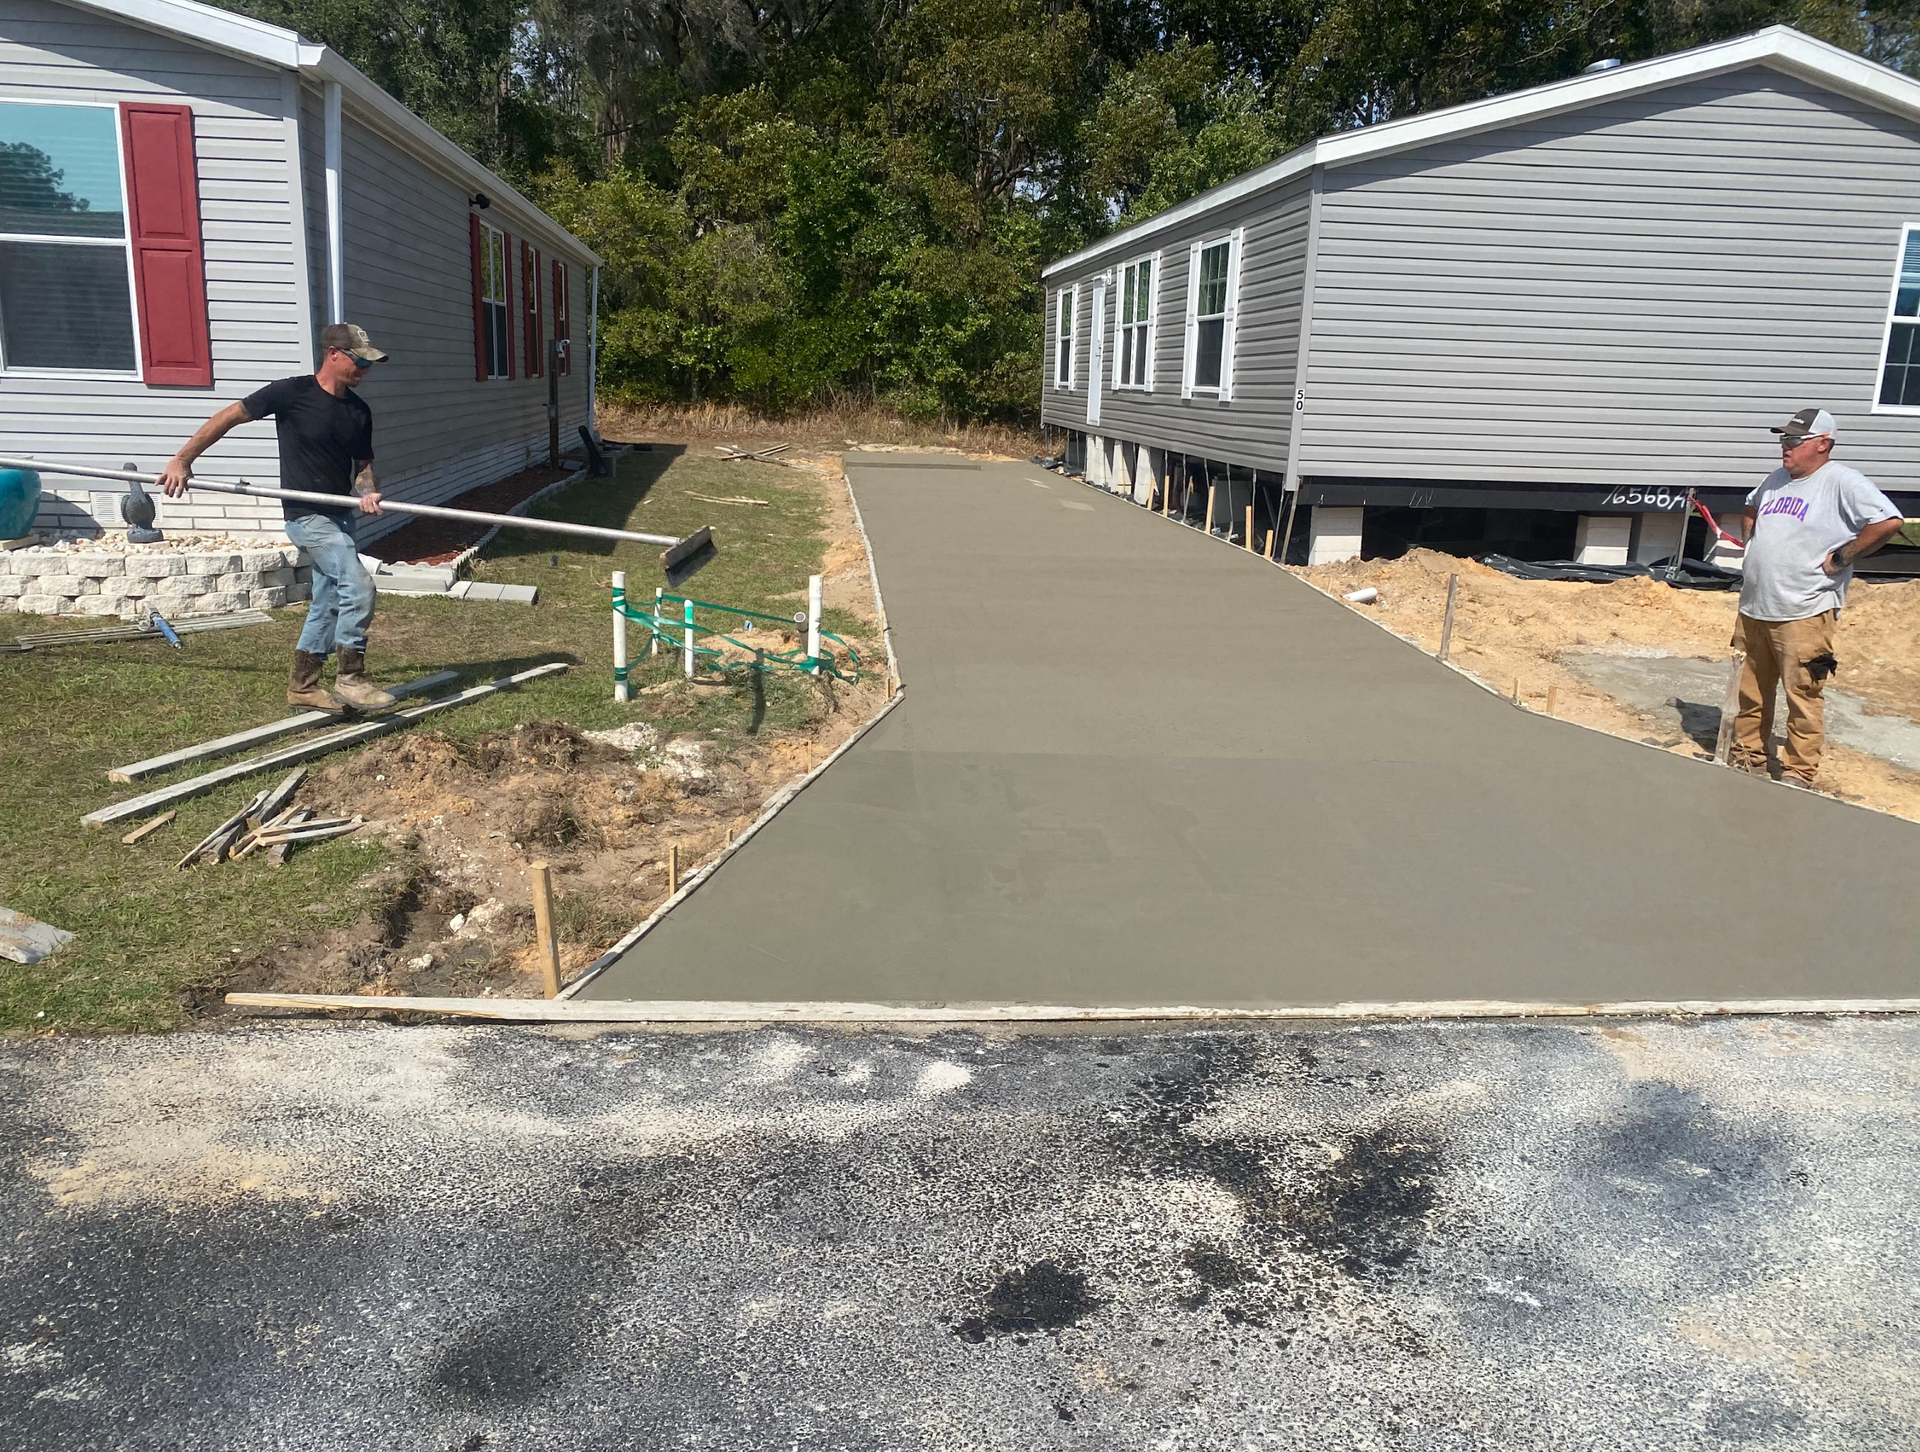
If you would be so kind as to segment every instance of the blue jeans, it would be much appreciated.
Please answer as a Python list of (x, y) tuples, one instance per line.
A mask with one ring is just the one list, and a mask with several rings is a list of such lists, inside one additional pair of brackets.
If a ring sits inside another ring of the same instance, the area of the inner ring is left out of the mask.
[(311, 514), (286, 521), (288, 539), (306, 551), (313, 565), (312, 597), (297, 649), (323, 658), (337, 648), (364, 649), (375, 610), (376, 587), (360, 560), (351, 531), (331, 515)]

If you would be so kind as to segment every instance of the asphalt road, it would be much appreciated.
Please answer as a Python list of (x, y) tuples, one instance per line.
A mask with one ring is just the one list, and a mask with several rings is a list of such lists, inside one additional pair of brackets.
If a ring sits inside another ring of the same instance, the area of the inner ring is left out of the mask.
[(849, 455), (907, 682), (906, 701), (581, 996), (606, 999), (1256, 1006), (1496, 1000), (1524, 1003), (1920, 998), (1920, 959), (1904, 920), (1920, 870), (1920, 827), (1519, 710), (1270, 565), (1103, 493), (1023, 465), (947, 468)]
[(1443, 1024), (1024, 1037), (790, 1031), (688, 1034), (355, 1026), (0, 1045), (0, 1446), (46, 1452), (92, 1449), (856, 1449), (1622, 1449), (1903, 1449), (1920, 1423), (1920, 1261), (1915, 1258), (1920, 1022), (1753, 1021)]

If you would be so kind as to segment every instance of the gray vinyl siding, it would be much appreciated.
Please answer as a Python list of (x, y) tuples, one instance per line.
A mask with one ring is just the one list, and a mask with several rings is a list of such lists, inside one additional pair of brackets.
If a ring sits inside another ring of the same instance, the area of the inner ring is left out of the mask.
[[(1278, 472), (1285, 468), (1292, 413), (1307, 243), (1310, 185), (1303, 175), (1271, 193), (1247, 199), (1154, 239), (1146, 251), (1114, 256), (1080, 274), (1047, 280), (1049, 302), (1060, 286), (1080, 285), (1075, 388), (1070, 393), (1053, 387), (1051, 370), (1043, 381), (1042, 424)], [(1207, 394), (1182, 399), (1190, 244), (1224, 237), (1236, 227), (1244, 227), (1235, 335), (1232, 398), (1223, 402)], [(1109, 289), (1100, 424), (1086, 421), (1093, 276), (1111, 266), (1118, 280), (1127, 264), (1156, 252), (1160, 258), (1156, 286), (1156, 330), (1151, 391), (1114, 387), (1117, 283)], [(1054, 340), (1055, 315), (1049, 310), (1047, 329), (1049, 350)]]
[[(393, 356), (372, 375), (362, 394), (374, 408), (377, 467), (384, 486), (397, 497), (431, 504), (546, 458), (548, 379), (527, 377), (518, 245), (529, 232), (525, 222), (495, 198), (483, 217), (511, 237), (510, 294), (515, 378), (481, 382), (474, 377), (474, 318), (468, 199), (472, 191), (366, 126), (349, 103), (343, 125), (345, 314)], [(584, 274), (580, 257), (569, 255), (578, 349), (573, 373), (560, 379), (563, 448), (586, 420), (587, 372), (584, 343)], [(552, 322), (550, 264), (556, 255), (550, 244), (541, 246), (541, 331), (550, 337)], [(324, 289), (324, 265), (315, 286)]]
[(1747, 487), (1778, 460), (1768, 428), (1809, 403), (1830, 407), (1842, 422), (1841, 456), (1890, 488), (1920, 488), (1920, 417), (1872, 411), (1901, 224), (1920, 220), (1920, 126), (1793, 77), (1755, 68), (1328, 171), (1320, 232), (1301, 472), (1323, 477)]
[[(9, 0), (0, 19), (0, 98), (102, 103), (147, 99), (192, 106), (209, 308), (213, 388), (149, 388), (138, 379), (0, 377), (0, 449), (54, 460), (117, 467), (128, 461), (155, 472), (204, 419), (226, 403), (305, 366), (297, 282), (298, 219), (287, 168), (286, 103), (282, 73), (48, 0)], [(202, 494), (162, 508), (162, 523), (181, 531), (252, 532), (279, 512), (251, 501)], [(271, 428), (238, 430), (208, 455), (202, 471), (272, 483), (278, 479), (276, 443)], [(48, 474), (39, 528), (91, 527), (90, 491), (81, 480)]]

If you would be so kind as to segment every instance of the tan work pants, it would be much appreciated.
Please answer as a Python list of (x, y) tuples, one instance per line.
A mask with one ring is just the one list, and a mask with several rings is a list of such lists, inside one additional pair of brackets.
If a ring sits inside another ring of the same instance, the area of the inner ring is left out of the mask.
[(1809, 618), (1787, 622), (1768, 622), (1740, 615), (1730, 644), (1745, 652), (1732, 752), (1733, 762), (1751, 771), (1764, 771), (1772, 730), (1777, 686), (1784, 683), (1788, 715), (1783, 771), (1802, 782), (1812, 782), (1822, 753), (1824, 730), (1824, 678), (1816, 680), (1807, 663), (1831, 652), (1836, 612), (1828, 611)]

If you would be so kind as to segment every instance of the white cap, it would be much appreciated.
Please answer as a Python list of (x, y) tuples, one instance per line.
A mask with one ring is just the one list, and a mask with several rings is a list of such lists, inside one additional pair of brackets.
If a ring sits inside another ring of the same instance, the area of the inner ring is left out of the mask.
[(1804, 408), (1794, 415), (1786, 425), (1773, 427), (1770, 432), (1797, 440), (1821, 435), (1831, 436), (1837, 443), (1837, 424), (1833, 415), (1828, 410), (1817, 408)]

